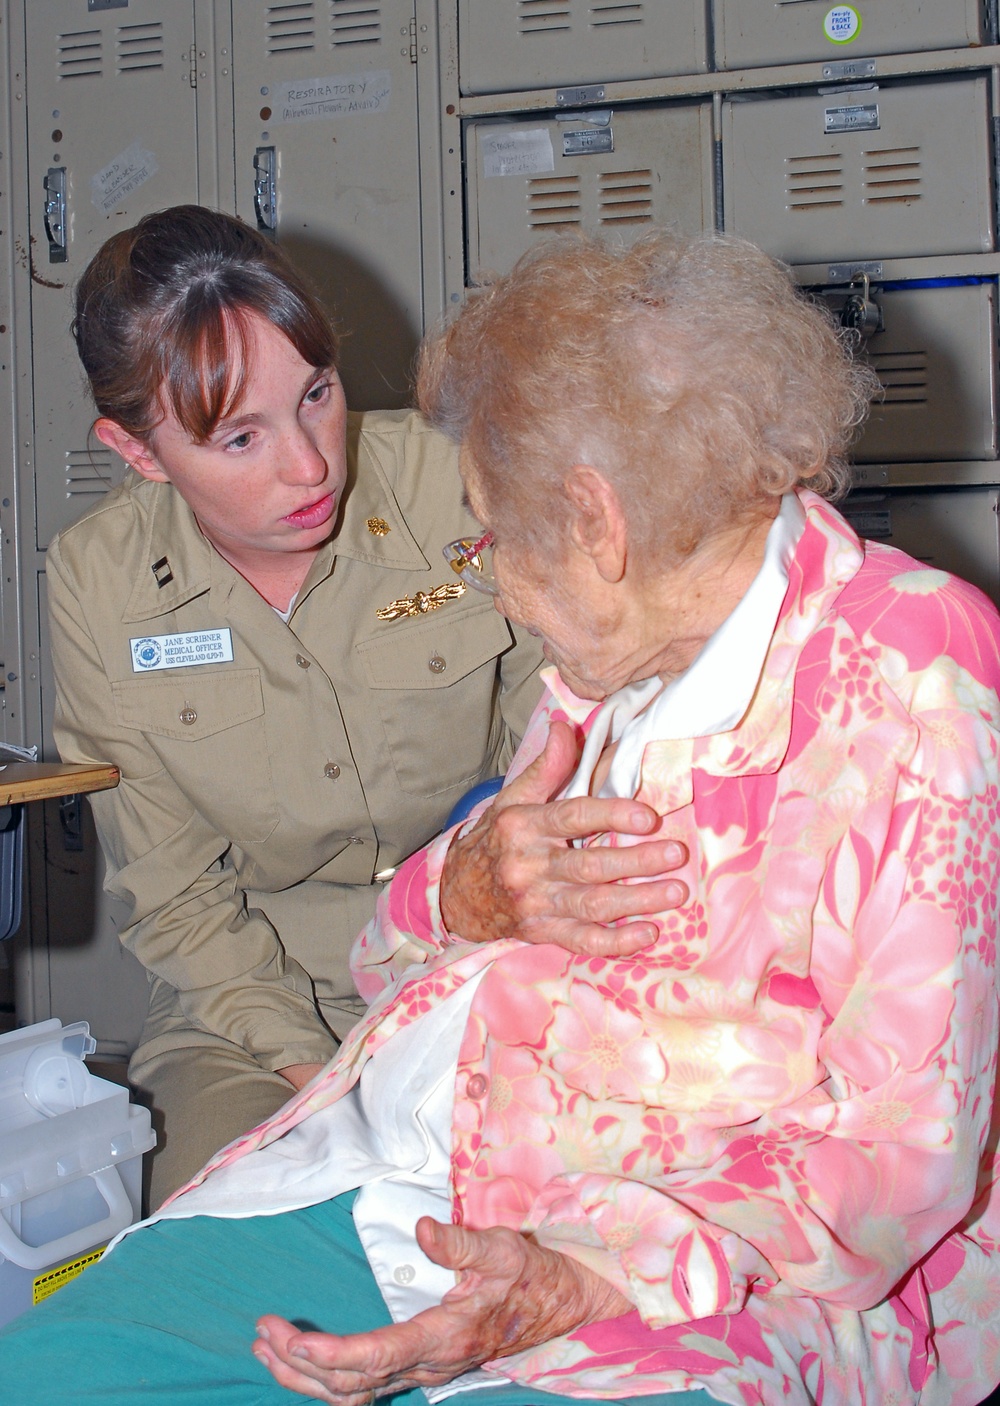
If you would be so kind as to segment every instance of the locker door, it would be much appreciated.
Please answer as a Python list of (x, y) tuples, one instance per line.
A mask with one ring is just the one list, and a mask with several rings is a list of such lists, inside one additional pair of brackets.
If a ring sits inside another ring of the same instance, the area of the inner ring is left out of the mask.
[(488, 282), (491, 276), (507, 271), (529, 246), (554, 234), (580, 231), (628, 244), (660, 225), (675, 225), (691, 235), (714, 227), (713, 150), (710, 103), (693, 103), (557, 116), (546, 114), (510, 121), (485, 120), (469, 122), (466, 132), (468, 214), (467, 259), (470, 283)]
[(725, 221), (727, 230), (750, 239), (790, 263), (986, 252), (993, 248), (989, 119), (986, 77), (963, 77), (754, 99), (732, 99), (723, 104), (723, 148)]
[(194, 0), (66, 0), (42, 5), (26, 0), (28, 120), (29, 239), (15, 252), (30, 265), (37, 546), (41, 548), (120, 477), (123, 467), (118, 458), (88, 437), (93, 414), (69, 331), (74, 284), (103, 239), (154, 209), (198, 198), (196, 96), (191, 73), (194, 42)]
[(422, 329), (420, 202), (415, 38), (411, 44), (414, 0), (241, 0), (236, 9), (234, 58), (237, 212), (246, 220), (269, 228), (318, 288), (346, 335), (342, 352), (342, 372), (349, 404), (354, 408), (397, 407), (408, 403), (411, 361)]
[[(26, 697), (27, 741), (41, 741), (44, 755), (54, 755), (51, 733), (53, 690), (46, 628), (44, 550), (53, 535), (103, 495), (125, 466), (88, 434), (94, 415), (69, 330), (74, 284), (105, 237), (152, 210), (200, 198), (197, 102), (210, 106), (212, 83), (197, 67), (196, 14), (206, 19), (205, 0), (27, 0), (24, 7), (27, 111), (28, 235), (15, 238), (15, 258), (31, 277), (21, 281), (30, 315), (31, 421), (22, 420), (28, 456), (21, 469), (25, 501), (35, 494), (34, 532), (24, 518), (25, 636), (40, 641), (29, 657), (32, 696)], [(87, 803), (61, 811), (51, 801), (29, 811), (30, 928), (17, 940), (16, 993), (18, 1020), (87, 1018), (103, 1054), (124, 1055), (134, 1047), (146, 1005), (146, 975), (121, 945), (102, 883), (103, 867)]]

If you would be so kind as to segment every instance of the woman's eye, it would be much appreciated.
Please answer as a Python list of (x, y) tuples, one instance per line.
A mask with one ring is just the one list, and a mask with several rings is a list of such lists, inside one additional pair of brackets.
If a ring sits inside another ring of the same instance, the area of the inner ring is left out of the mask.
[(320, 404), (326, 397), (330, 388), (330, 383), (326, 381), (315, 384), (307, 391), (304, 397), (305, 402), (313, 405)]
[(252, 433), (248, 431), (239, 434), (226, 441), (225, 448), (230, 449), (241, 450), (249, 447), (252, 439)]

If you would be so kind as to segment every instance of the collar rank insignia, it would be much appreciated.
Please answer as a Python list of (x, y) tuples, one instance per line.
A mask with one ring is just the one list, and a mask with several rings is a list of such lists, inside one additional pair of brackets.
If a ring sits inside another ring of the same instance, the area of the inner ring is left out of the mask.
[(388, 535), (391, 530), (389, 525), (383, 518), (377, 517), (369, 517), (366, 524), (369, 532), (374, 536), (381, 537)]
[(161, 589), (174, 580), (174, 577), (166, 554), (150, 566), (158, 587)]

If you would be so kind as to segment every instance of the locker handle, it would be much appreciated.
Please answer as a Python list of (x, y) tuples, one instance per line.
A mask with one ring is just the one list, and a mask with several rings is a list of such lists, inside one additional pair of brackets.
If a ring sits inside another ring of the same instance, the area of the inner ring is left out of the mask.
[(46, 194), (44, 209), (44, 225), (49, 247), (49, 263), (55, 263), (67, 261), (66, 204), (66, 167), (52, 168), (48, 169), (43, 183)]
[(263, 230), (275, 232), (277, 223), (276, 158), (276, 148), (272, 147), (258, 147), (254, 155), (254, 206), (258, 227)]

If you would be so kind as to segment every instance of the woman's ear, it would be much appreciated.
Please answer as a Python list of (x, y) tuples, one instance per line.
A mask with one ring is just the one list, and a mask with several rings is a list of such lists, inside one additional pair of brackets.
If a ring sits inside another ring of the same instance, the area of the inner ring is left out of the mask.
[(95, 422), (93, 430), (99, 440), (119, 455), (130, 467), (144, 477), (153, 481), (168, 482), (169, 478), (158, 462), (149, 443), (133, 435), (111, 419), (102, 417)]
[(575, 465), (567, 475), (563, 486), (574, 509), (571, 536), (578, 549), (591, 557), (603, 580), (613, 584), (621, 580), (625, 572), (627, 557), (627, 523), (618, 497), (613, 487), (599, 471), (588, 465)]

